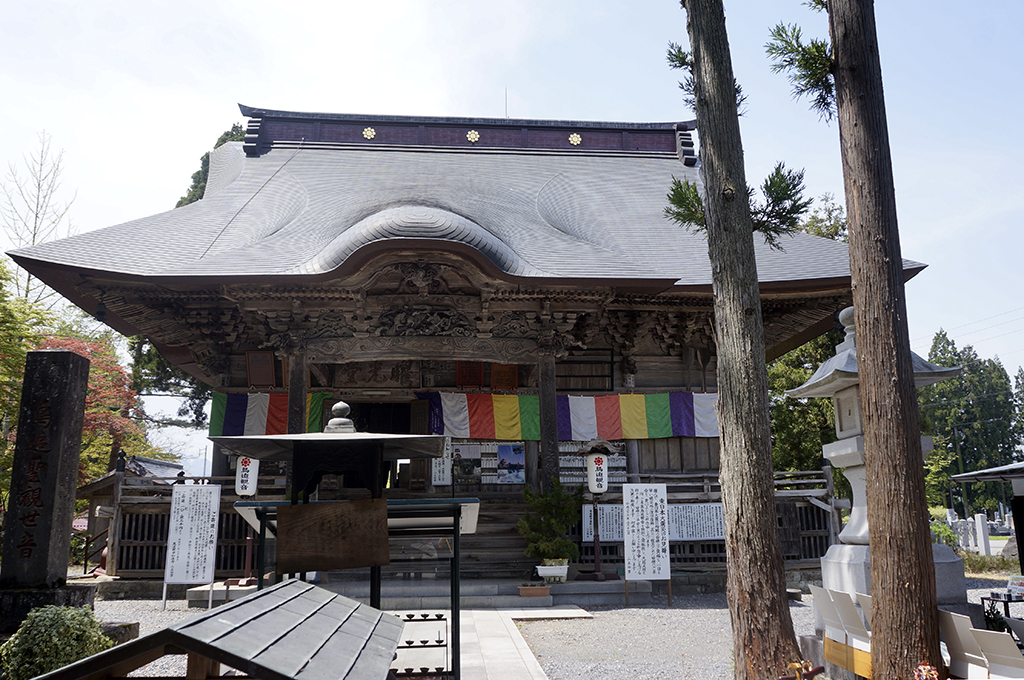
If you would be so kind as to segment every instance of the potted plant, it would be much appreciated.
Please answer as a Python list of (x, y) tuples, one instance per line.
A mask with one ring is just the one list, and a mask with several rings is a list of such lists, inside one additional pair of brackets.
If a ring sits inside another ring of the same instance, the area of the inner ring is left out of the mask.
[(584, 500), (584, 491), (582, 485), (574, 492), (569, 492), (556, 480), (551, 491), (535, 493), (526, 488), (523, 493), (529, 509), (517, 526), (518, 532), (528, 541), (524, 554), (529, 557), (542, 559), (542, 566), (537, 567), (538, 574), (544, 577), (547, 583), (566, 581), (568, 562), (579, 558), (579, 549), (575, 542), (566, 537), (569, 528), (580, 521), (581, 511)]
[(519, 595), (522, 597), (545, 597), (550, 595), (550, 585), (535, 583), (525, 582), (519, 586)]

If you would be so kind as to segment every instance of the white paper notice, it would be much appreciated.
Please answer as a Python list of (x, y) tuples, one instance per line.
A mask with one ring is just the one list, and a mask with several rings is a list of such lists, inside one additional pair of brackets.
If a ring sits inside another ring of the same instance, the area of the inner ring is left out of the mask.
[(432, 459), (431, 464), (431, 482), (433, 486), (447, 486), (452, 484), (452, 452), (453, 448), (452, 444), (451, 437), (445, 437), (445, 444), (443, 456), (439, 458)]
[(626, 580), (666, 580), (670, 578), (669, 535), (666, 486), (662, 484), (623, 484), (623, 511), (625, 576)]
[(172, 495), (169, 534), (164, 582), (170, 584), (186, 584), (213, 583), (214, 577), (221, 486), (217, 485), (174, 485)]
[(668, 505), (669, 518), (670, 540), (677, 541), (710, 540), (724, 540), (724, 517), (721, 503), (687, 503)]
[[(619, 504), (598, 504), (598, 525), (599, 537), (602, 542), (623, 542), (623, 506)], [(593, 505), (584, 505), (582, 509), (582, 516), (583, 542), (593, 542)]]

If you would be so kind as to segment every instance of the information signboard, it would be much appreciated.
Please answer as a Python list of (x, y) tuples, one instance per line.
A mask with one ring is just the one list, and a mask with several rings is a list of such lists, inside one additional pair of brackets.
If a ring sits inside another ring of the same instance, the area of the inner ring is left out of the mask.
[(445, 444), (443, 456), (431, 460), (431, 482), (433, 486), (450, 486), (452, 483), (452, 455), (453, 447), (451, 437), (445, 437)]
[(680, 503), (668, 505), (670, 540), (677, 541), (702, 540), (724, 540), (724, 519), (722, 503)]
[(623, 521), (625, 572), (625, 580), (670, 580), (668, 509), (666, 486), (662, 484), (623, 484)]
[(190, 584), (213, 583), (214, 576), (221, 486), (217, 485), (173, 485), (168, 544), (164, 580), (166, 584)]
[[(724, 517), (721, 503), (674, 503), (668, 505), (669, 541), (724, 540)], [(598, 518), (600, 537), (603, 542), (623, 542), (623, 505), (613, 503), (603, 503), (598, 506)], [(593, 541), (593, 511), (591, 505), (585, 505), (582, 509), (582, 518), (583, 542)]]
[[(598, 507), (598, 528), (601, 542), (623, 542), (623, 506), (619, 504), (608, 504), (600, 503)], [(593, 542), (593, 505), (584, 505), (582, 509), (582, 517), (583, 543)]]

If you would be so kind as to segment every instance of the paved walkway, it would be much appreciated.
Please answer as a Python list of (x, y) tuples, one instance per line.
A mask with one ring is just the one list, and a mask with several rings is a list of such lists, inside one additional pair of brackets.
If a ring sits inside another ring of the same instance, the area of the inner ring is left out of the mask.
[[(591, 614), (574, 605), (562, 605), (547, 608), (503, 609), (474, 609), (461, 611), (461, 676), (463, 680), (548, 680), (546, 675), (520, 633), (515, 621), (525, 619), (593, 618)], [(394, 665), (400, 668), (434, 667), (443, 664), (443, 651), (436, 649), (423, 649), (405, 650), (399, 649), (399, 656)], [(406, 629), (413, 640), (420, 635), (434, 637), (436, 625), (426, 621), (417, 621)], [(393, 612), (400, 616), (405, 612)]]

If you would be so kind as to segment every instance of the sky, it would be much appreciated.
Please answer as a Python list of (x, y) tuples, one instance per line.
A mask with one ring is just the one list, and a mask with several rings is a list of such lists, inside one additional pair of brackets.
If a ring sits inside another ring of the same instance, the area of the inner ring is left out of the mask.
[[(668, 42), (686, 43), (685, 14), (676, 0), (589, 1), (565, 0), (382, 0), (366, 2), (159, 0), (148, 2), (42, 0), (6, 6), (0, 30), (0, 170), (37, 149), (40, 132), (50, 135), (53, 150), (62, 150), (62, 193), (78, 233), (169, 210), (186, 191), (201, 156), (232, 123), (245, 123), (236, 104), (282, 110), (345, 113), (647, 122), (692, 120), (665, 57)], [(965, 11), (962, 3), (893, 0), (875, 4), (903, 256), (929, 265), (906, 286), (911, 348), (925, 357), (936, 330), (945, 329), (958, 346), (971, 345), (983, 359), (998, 357), (1012, 377), (1024, 361), (1024, 310), (1021, 254), (1024, 249), (1024, 139), (1017, 124), (1024, 106), (1022, 82), (1024, 5), (1020, 0), (986, 0)], [(725, 0), (735, 74), (748, 96), (742, 127), (748, 183), (758, 184), (778, 160), (804, 170), (809, 196), (843, 195), (837, 124), (823, 123), (804, 101), (793, 100), (786, 77), (772, 73), (763, 49), (771, 27), (779, 22), (801, 24), (806, 37), (828, 37), (826, 20), (797, 1)]]

